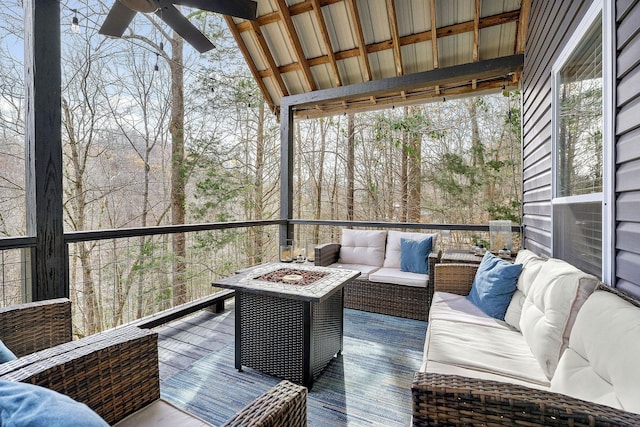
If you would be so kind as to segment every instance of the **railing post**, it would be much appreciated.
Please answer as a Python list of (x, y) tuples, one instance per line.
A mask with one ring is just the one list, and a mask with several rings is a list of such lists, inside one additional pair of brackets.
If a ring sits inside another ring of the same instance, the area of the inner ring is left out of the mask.
[(69, 295), (68, 285), (65, 279), (65, 249), (63, 219), (63, 173), (61, 127), (61, 65), (60, 26), (60, 0), (43, 1), (37, 0), (25, 0), (23, 5), (24, 13), (25, 66), (25, 146), (26, 230), (28, 236), (34, 236), (36, 241), (28, 256), (31, 266), (31, 298), (37, 301)]
[(287, 221), (280, 225), (279, 240), (281, 245), (285, 245), (288, 240), (292, 240), (294, 236), (294, 225), (288, 221), (292, 219), (293, 211), (293, 157), (294, 149), (293, 116), (294, 114), (293, 107), (286, 102), (286, 97), (281, 100), (281, 118), (280, 122), (281, 138), (281, 158), (280, 162), (281, 166), (280, 183), (280, 219)]

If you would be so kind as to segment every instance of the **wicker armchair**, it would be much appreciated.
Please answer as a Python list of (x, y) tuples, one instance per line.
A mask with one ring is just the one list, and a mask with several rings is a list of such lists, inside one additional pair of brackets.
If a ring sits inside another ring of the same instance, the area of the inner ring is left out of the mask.
[[(159, 399), (160, 391), (157, 340), (157, 333), (133, 326), (118, 328), (73, 341), (71, 330), (71, 303), (67, 298), (19, 305), (0, 309), (0, 339), (17, 355), (19, 359), (0, 365), (0, 379), (32, 383), (60, 392), (88, 405), (109, 423), (113, 424)], [(232, 426), (276, 426), (281, 425), (306, 426), (306, 388), (283, 381), (252, 403), (226, 424)]]
[[(640, 415), (574, 398), (561, 394), (508, 383), (446, 374), (417, 372), (411, 385), (413, 404), (413, 426), (456, 426), (477, 425), (510, 426), (516, 425), (531, 426), (640, 426)], [(461, 295), (468, 295), (478, 266), (467, 264), (438, 264), (435, 268), (435, 291), (454, 293)], [(600, 288), (631, 300), (608, 287), (603, 286)]]
[[(347, 284), (344, 291), (344, 307), (359, 310), (395, 316), (426, 321), (428, 317), (430, 303), (433, 292), (433, 274), (429, 274), (429, 280), (426, 288), (422, 288), (388, 283), (373, 283), (366, 279), (358, 278)], [(315, 247), (315, 266), (328, 266), (338, 261), (341, 245), (337, 243), (327, 243)], [(432, 251), (428, 257), (429, 271), (433, 272), (441, 256), (441, 252)]]

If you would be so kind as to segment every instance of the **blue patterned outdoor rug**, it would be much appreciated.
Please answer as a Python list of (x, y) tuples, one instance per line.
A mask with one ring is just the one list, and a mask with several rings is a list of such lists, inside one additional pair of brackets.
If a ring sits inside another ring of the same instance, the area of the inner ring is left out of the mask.
[[(427, 323), (423, 322), (345, 309), (345, 332), (343, 354), (333, 360), (317, 380), (308, 396), (308, 425), (316, 427), (359, 426), (409, 426), (411, 417), (411, 396), (410, 387), (414, 374), (420, 367)], [(181, 371), (164, 381), (161, 386), (162, 397), (178, 406), (215, 425), (221, 425), (254, 399), (281, 380), (246, 367), (239, 373), (234, 367), (234, 347), (230, 344), (192, 364), (188, 369)]]

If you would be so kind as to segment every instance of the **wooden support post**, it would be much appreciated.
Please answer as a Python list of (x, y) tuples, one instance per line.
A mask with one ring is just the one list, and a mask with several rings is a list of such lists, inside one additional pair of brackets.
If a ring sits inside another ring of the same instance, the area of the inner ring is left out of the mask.
[[(294, 113), (292, 105), (281, 104), (281, 118), (280, 122), (281, 136), (281, 163), (280, 219), (289, 221), (293, 215), (293, 169), (294, 135), (293, 129), (294, 121)], [(288, 240), (292, 240), (294, 235), (293, 225), (288, 223), (280, 225), (280, 234), (279, 239), (281, 245), (285, 245)]]
[(68, 262), (63, 232), (61, 108), (60, 0), (24, 0), (25, 80), (26, 105), (25, 112), (26, 202), (26, 221), (27, 235), (36, 237), (36, 243), (30, 254), (32, 293), (33, 301), (69, 296), (67, 269)]

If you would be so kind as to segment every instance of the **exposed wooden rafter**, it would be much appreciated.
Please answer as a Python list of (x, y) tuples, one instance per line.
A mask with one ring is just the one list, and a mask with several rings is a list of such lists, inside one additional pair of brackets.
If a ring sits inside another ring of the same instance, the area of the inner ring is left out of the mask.
[(530, 0), (521, 0), (521, 5), (518, 23), (517, 37), (516, 44), (515, 53), (523, 53), (525, 48), (526, 34), (529, 19), (530, 9)]
[(328, 60), (333, 72), (335, 85), (337, 87), (342, 86), (342, 81), (338, 67), (336, 58), (327, 29), (326, 24), (319, 0), (311, 0), (313, 7), (313, 11), (319, 26), (322, 38), (323, 39)]
[(474, 25), (473, 30), (474, 36), (472, 56), (472, 61), (477, 62), (479, 58), (479, 41), (480, 19), (480, 0), (475, 0), (474, 21)]
[(387, 0), (387, 10), (393, 47), (394, 57), (396, 68), (396, 74), (399, 76), (404, 74), (403, 67), (401, 52), (401, 47), (399, 37), (399, 32), (398, 28), (396, 11), (395, 6), (395, 0)]
[[(474, 37), (472, 55), (472, 61), (476, 63), (479, 59), (479, 40), (480, 18), (480, 0), (475, 0), (474, 21), (474, 30), (473, 28)], [(477, 79), (472, 79), (472, 88), (476, 90)]]
[(312, 91), (318, 89), (305, 54), (294, 26), (292, 16), (291, 16), (285, 0), (276, 0), (281, 21), (284, 25), (285, 31), (290, 44), (293, 48), (294, 53), (307, 85), (308, 89)]
[(276, 105), (265, 85), (263, 78), (256, 67), (237, 27), (232, 17), (225, 15), (224, 18), (239, 48), (242, 53), (255, 80), (265, 100), (271, 109), (275, 109)]
[(355, 31), (356, 39), (358, 43), (358, 49), (361, 61), (361, 65), (365, 79), (365, 81), (372, 81), (372, 74), (366, 46), (365, 42), (358, 10), (356, 0), (345, 0), (352, 18), (353, 20), (353, 30)]
[[(519, 11), (517, 10), (480, 18), (478, 28), (481, 29), (518, 21), (519, 17)], [(474, 25), (474, 21), (468, 21), (439, 28), (438, 27), (436, 34), (438, 38), (453, 36), (473, 31)], [(418, 43), (431, 41), (433, 33), (429, 30), (420, 33), (399, 37), (400, 46), (405, 46)], [(393, 41), (391, 40), (366, 45), (366, 49), (368, 54), (390, 49), (392, 48)], [(360, 48), (354, 48), (333, 53), (336, 62), (342, 60), (359, 56), (360, 52)], [(309, 66), (312, 67), (325, 64), (330, 64), (333, 60), (327, 55), (317, 57), (308, 59)], [(298, 70), (300, 66), (296, 63), (281, 65), (279, 69), (281, 74)], [(236, 25), (239, 31), (247, 31), (251, 30), (251, 26), (248, 20)], [(263, 78), (268, 77), (272, 75), (270, 70), (264, 70), (259, 72)]]
[(254, 21), (250, 21), (252, 31), (263, 58), (271, 70), (271, 76), (274, 78), (282, 96), (287, 96), (289, 93), (281, 74), (270, 51), (259, 25)]
[(430, 4), (431, 30), (431, 42), (432, 46), (433, 68), (435, 69), (439, 68), (437, 37), (438, 39), (437, 30), (436, 13), (435, 0), (430, 0)]
[[(378, 81), (383, 72), (378, 62), (370, 62), (380, 51), (393, 56), (396, 77), (406, 76), (409, 70), (438, 71), (446, 62), (447, 72), (452, 69), (451, 64), (461, 65), (487, 63), (480, 58), (487, 40), (480, 39), (482, 29), (513, 23), (503, 31), (495, 32), (491, 44), (499, 43), (500, 52), (524, 53), (531, 0), (521, 0), (520, 9), (511, 9), (511, 2), (503, 2), (494, 15), (482, 17), (482, 0), (476, 0), (454, 5), (450, 2), (432, 0), (410, 1), (386, 0), (382, 3), (365, 0), (305, 0), (289, 5), (287, 0), (275, 0), (270, 3), (273, 7), (253, 21), (227, 20), (256, 80), (268, 100), (269, 93), (275, 110), (285, 101), (281, 98), (319, 92), (330, 89), (345, 88), (339, 102), (332, 100), (331, 105), (319, 103), (303, 109), (315, 111), (309, 115), (326, 115), (327, 111), (357, 111), (384, 106), (388, 103), (397, 106), (415, 103), (421, 98), (425, 100), (494, 89), (504, 84), (519, 85), (520, 74), (518, 70), (488, 77), (482, 73), (450, 83), (435, 82), (429, 87), (387, 89), (355, 98), (348, 93), (354, 85)], [(404, 18), (408, 14), (425, 13), (427, 21), (425, 31), (412, 32), (414, 24)], [(468, 35), (457, 40), (466, 43), (453, 51), (443, 52), (440, 40), (464, 34)], [(377, 26), (389, 26), (388, 40), (380, 40)], [(424, 49), (431, 47), (431, 57), (425, 57)], [(440, 20), (446, 20), (449, 25), (438, 27)], [(465, 21), (457, 20), (458, 16), (473, 17)], [(416, 45), (411, 50), (404, 47)], [(302, 85), (295, 84), (298, 78)]]

